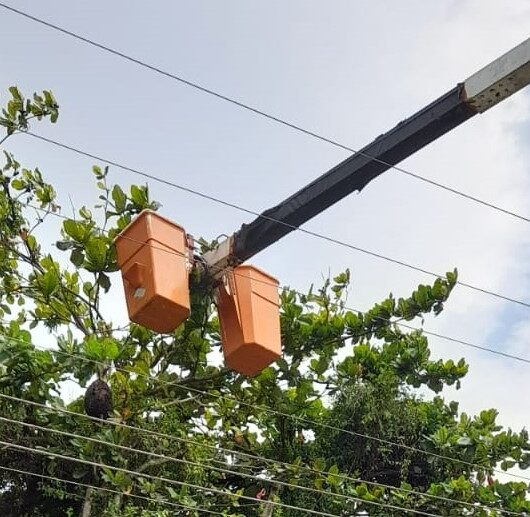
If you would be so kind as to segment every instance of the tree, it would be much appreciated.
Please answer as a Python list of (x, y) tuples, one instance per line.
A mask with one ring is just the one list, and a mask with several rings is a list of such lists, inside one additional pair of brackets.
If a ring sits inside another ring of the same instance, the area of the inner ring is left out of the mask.
[[(501, 482), (496, 470), (530, 466), (530, 444), (526, 430), (517, 433), (496, 424), (497, 411), (489, 408), (474, 418), (458, 411), (457, 402), (446, 402), (440, 395), (445, 385), (459, 385), (469, 369), (464, 360), (432, 360), (426, 336), (399, 325), (442, 312), (457, 278), (456, 270), (428, 285), (421, 285), (407, 298), (389, 297), (364, 314), (348, 310), (344, 300), (351, 277), (347, 271), (304, 294), (285, 288), (280, 295), (283, 358), (250, 380), (233, 373), (211, 358), (220, 341), (212, 283), (199, 267), (191, 274), (192, 316), (172, 334), (160, 335), (134, 324), (118, 329), (100, 307), (114, 282), (120, 283), (112, 240), (143, 208), (158, 209), (146, 186), (109, 185), (107, 167), (94, 166), (93, 173), (101, 194), (93, 212), (83, 206), (75, 219), (62, 215), (54, 190), (38, 169), (25, 168), (6, 149), (0, 179), (0, 441), (0, 507), (4, 515), (98, 515), (121, 516), (206, 515), (205, 510), (231, 516), (304, 515), (311, 511), (337, 515), (406, 515), (405, 508), (438, 515), (502, 515), (504, 511), (529, 513), (528, 486), (522, 481)], [(14, 86), (0, 122), (6, 131), (1, 144), (13, 133), (26, 130), (31, 118), (57, 121), (59, 107), (50, 91), (26, 100)], [(71, 379), (84, 388), (105, 371), (112, 393), (114, 413), (105, 421), (86, 417), (82, 397), (67, 403), (62, 399), (61, 382)], [(55, 247), (43, 244), (53, 220), (64, 218)], [(56, 338), (55, 349), (40, 346), (37, 332), (44, 327)], [(438, 395), (431, 400), (420, 397), (417, 388), (427, 388)], [(201, 240), (199, 253), (213, 244)]]

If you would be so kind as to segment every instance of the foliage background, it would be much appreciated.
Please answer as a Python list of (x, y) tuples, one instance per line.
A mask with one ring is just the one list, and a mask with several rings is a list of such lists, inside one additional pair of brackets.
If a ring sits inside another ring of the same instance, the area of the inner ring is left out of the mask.
[[(1, 397), (1, 416), (43, 428), (38, 431), (3, 420), (0, 430), (2, 441), (143, 474), (139, 476), (4, 446), (0, 453), (0, 465), (77, 481), (118, 492), (69, 487), (3, 471), (0, 503), (6, 512), (24, 515), (90, 514), (97, 515), (164, 515), (164, 501), (235, 515), (296, 515), (287, 505), (340, 515), (400, 515), (404, 513), (376, 503), (446, 515), (463, 515), (462, 501), (470, 515), (496, 515), (494, 508), (516, 512), (530, 511), (527, 483), (498, 481), (495, 469), (529, 468), (530, 448), (527, 431), (513, 432), (496, 424), (497, 410), (488, 409), (473, 417), (459, 412), (456, 402), (447, 402), (439, 395), (446, 385), (459, 387), (469, 368), (463, 359), (431, 360), (427, 338), (419, 331), (403, 331), (399, 321), (421, 321), (427, 313), (441, 314), (458, 277), (455, 271), (429, 285), (421, 285), (407, 298), (388, 297), (364, 314), (347, 309), (346, 297), (351, 275), (348, 270), (304, 294), (286, 288), (281, 294), (283, 358), (250, 381), (221, 367), (212, 357), (219, 349), (219, 332), (210, 285), (198, 272), (192, 276), (192, 317), (171, 335), (156, 335), (134, 324), (118, 329), (100, 306), (113, 281), (119, 281), (112, 238), (144, 208), (158, 209), (146, 186), (109, 184), (107, 168), (92, 168), (100, 198), (93, 208), (81, 207), (74, 218), (64, 217), (56, 201), (56, 190), (37, 168), (27, 169), (7, 150), (1, 178), (0, 217), (1, 317), (0, 394), (83, 413), (82, 398), (67, 404), (61, 398), (60, 384), (70, 378), (84, 387), (96, 376), (107, 379), (114, 394), (113, 426)], [(14, 86), (0, 122), (5, 129), (5, 138), (26, 129), (31, 119), (58, 121), (58, 105), (50, 91), (26, 100)], [(57, 341), (55, 350), (43, 350), (34, 339), (36, 329), (46, 327)], [(60, 237), (50, 236), (45, 227), (56, 215), (64, 218)], [(161, 440), (116, 423), (175, 436), (181, 441)], [(426, 390), (439, 394), (430, 400), (421, 396)], [(260, 493), (276, 507), (254, 499)], [(159, 501), (132, 500), (131, 494)], [(54, 253), (48, 252), (50, 242), (56, 241)], [(424, 494), (447, 498), (455, 502), (428, 497)], [(204, 490), (190, 489), (189, 484), (200, 485)], [(150, 451), (155, 457), (137, 451)]]

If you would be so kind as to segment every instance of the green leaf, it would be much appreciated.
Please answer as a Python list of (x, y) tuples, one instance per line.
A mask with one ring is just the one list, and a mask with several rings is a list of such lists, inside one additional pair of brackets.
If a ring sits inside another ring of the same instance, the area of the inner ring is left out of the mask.
[(99, 285), (103, 288), (105, 292), (108, 292), (111, 286), (111, 282), (109, 276), (104, 273), (100, 273), (98, 279), (98, 281)]
[(90, 336), (85, 343), (85, 352), (88, 357), (92, 359), (103, 360), (103, 348), (100, 342), (94, 336)]
[(25, 189), (26, 188), (26, 184), (23, 180), (17, 179), (15, 179), (11, 181), (11, 184), (12, 188), (18, 191), (21, 191)]
[(362, 498), (366, 496), (368, 493), (368, 491), (366, 485), (362, 484), (360, 484), (356, 489), (357, 495)]
[(37, 198), (40, 202), (42, 207), (46, 206), (54, 200), (56, 196), (54, 189), (49, 185), (45, 185), (44, 187), (37, 190), (35, 192)]
[(80, 216), (87, 220), (91, 220), (92, 219), (92, 215), (91, 211), (84, 206), (79, 210)]
[(312, 359), (310, 362), (310, 366), (313, 371), (318, 375), (322, 375), (327, 369), (329, 365), (329, 360), (324, 356), (322, 356), (318, 359)]
[(9, 101), (8, 104), (8, 110), (7, 108), (8, 114), (12, 120), (15, 120), (17, 112), (17, 105), (15, 102), (11, 101)]
[(314, 461), (312, 466), (314, 470), (316, 470), (320, 472), (324, 471), (326, 467), (326, 463), (324, 459), (322, 458), (316, 458)]
[(55, 272), (51, 271), (47, 271), (45, 274), (37, 276), (37, 282), (40, 289), (44, 296), (48, 297), (56, 290), (59, 285), (59, 281)]
[(78, 248), (75, 248), (72, 252), (70, 256), (70, 260), (75, 266), (80, 267), (83, 263), (85, 258), (84, 254), (82, 250)]
[(82, 243), (85, 239), (87, 235), (87, 231), (83, 224), (74, 220), (69, 219), (63, 222), (63, 228), (66, 234), (70, 237), (77, 242)]
[(52, 95), (50, 91), (43, 90), (43, 94), (45, 102), (48, 107), (51, 107), (55, 105), (55, 100)]
[(139, 187), (135, 185), (132, 185), (130, 190), (131, 192), (131, 199), (138, 208), (143, 209), (148, 207), (149, 205), (147, 191), (146, 187)]
[(339, 475), (339, 470), (338, 466), (335, 464), (330, 467), (328, 474), (327, 480), (328, 482), (331, 486), (336, 486), (339, 484), (339, 480), (338, 473)]
[(339, 470), (337, 465), (335, 464), (331, 466), (328, 472), (333, 475), (337, 475), (339, 474)]
[[(512, 491), (510, 487), (506, 484), (496, 483), (495, 488), (497, 492), (501, 497), (506, 498), (510, 497), (512, 495)], [(502, 469), (502, 464), (501, 467)]]
[(316, 477), (314, 480), (314, 484), (316, 489), (318, 490), (322, 490), (323, 488), (323, 483), (324, 481), (322, 477)]
[(447, 272), (446, 275), (447, 280), (450, 285), (453, 286), (455, 285), (457, 281), (458, 275), (457, 269), (456, 269), (452, 272)]
[(112, 338), (105, 338), (100, 340), (94, 336), (87, 337), (85, 344), (85, 353), (89, 358), (101, 361), (108, 360), (113, 360), (117, 358), (119, 354), (119, 349), (117, 344)]
[(56, 244), (56, 246), (59, 250), (64, 251), (65, 251), (74, 247), (74, 244), (70, 241), (57, 241)]
[(501, 462), (500, 467), (501, 469), (505, 471), (513, 467), (516, 463), (515, 461), (509, 460), (505, 460)]
[(125, 210), (126, 206), (127, 198), (125, 194), (119, 185), (114, 185), (112, 192), (112, 197), (115, 204), (116, 211), (121, 214)]
[(103, 270), (105, 268), (108, 248), (107, 241), (104, 237), (92, 237), (86, 244), (85, 250), (86, 252), (86, 257), (89, 262), (89, 264), (85, 266), (90, 270), (95, 272)]
[(85, 295), (90, 297), (92, 294), (94, 287), (92, 283), (90, 282), (84, 282), (83, 285), (83, 291)]
[(11, 86), (10, 88), (9, 86), (9, 91), (14, 99), (18, 101), (22, 101), (23, 99), (22, 94), (21, 96), (20, 92), (16, 86)]
[(178, 499), (179, 497), (178, 493), (171, 487), (166, 487), (167, 490), (169, 494), (172, 499)]
[(119, 348), (117, 344), (113, 339), (107, 338), (103, 340), (103, 347), (105, 358), (107, 358), (111, 360), (113, 360), (117, 358), (119, 354)]

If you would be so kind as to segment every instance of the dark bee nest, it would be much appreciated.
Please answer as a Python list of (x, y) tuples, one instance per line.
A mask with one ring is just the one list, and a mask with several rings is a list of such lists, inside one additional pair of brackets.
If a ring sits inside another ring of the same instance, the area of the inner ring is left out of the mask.
[(108, 419), (112, 411), (112, 393), (110, 387), (102, 380), (98, 379), (91, 384), (87, 389), (84, 400), (86, 413), (90, 416), (103, 419)]

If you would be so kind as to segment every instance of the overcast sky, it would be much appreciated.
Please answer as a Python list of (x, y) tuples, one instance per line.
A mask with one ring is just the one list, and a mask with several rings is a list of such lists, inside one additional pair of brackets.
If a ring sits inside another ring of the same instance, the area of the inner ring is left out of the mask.
[[(372, 140), (529, 36), (530, 0), (388, 1), (200, 1), (48, 1), (10, 0), (12, 5), (357, 149)], [(268, 208), (347, 157), (345, 152), (90, 47), (0, 8), (0, 86), (3, 104), (7, 87), (16, 83), (25, 93), (51, 88), (62, 106), (58, 125), (34, 124), (36, 132), (258, 211)], [(361, 194), (353, 194), (305, 225), (308, 229), (441, 273), (458, 266), (461, 280), (530, 302), (530, 243), (528, 224), (452, 195), (391, 170), (369, 185)], [(530, 217), (529, 139), (530, 135), (529, 91), (523, 91), (481, 116), (476, 117), (403, 162), (402, 167)], [(348, 304), (363, 311), (387, 295), (405, 296), (430, 277), (294, 232), (252, 261), (289, 285), (303, 290), (329, 273), (351, 268), (353, 282)], [(468, 412), (496, 406), (500, 411), (500, 422), (518, 429), (528, 424), (530, 380), (528, 365), (431, 338), (434, 355), (454, 359), (466, 356), (471, 370), (459, 393), (447, 392)], [(442, 316), (425, 320), (425, 328), (530, 358), (530, 310), (458, 287)], [(8, 144), (25, 166), (38, 166), (58, 189), (64, 214), (71, 215), (70, 205), (92, 205), (97, 196), (91, 172), (92, 161), (19, 135)], [(244, 214), (151, 182), (152, 196), (163, 203), (161, 213), (184, 226), (189, 233), (210, 239), (233, 231), (250, 218)], [(116, 322), (125, 318), (125, 307), (120, 290), (107, 306)], [(143, 180), (113, 168), (111, 179), (124, 185)]]

